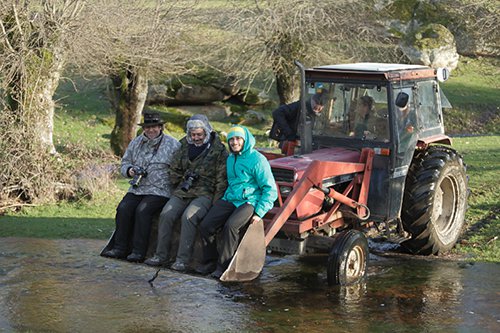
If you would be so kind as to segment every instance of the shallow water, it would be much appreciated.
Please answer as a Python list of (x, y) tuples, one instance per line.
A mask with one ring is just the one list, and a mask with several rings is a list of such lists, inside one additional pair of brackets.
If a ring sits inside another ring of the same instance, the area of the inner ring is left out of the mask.
[(256, 280), (248, 283), (224, 284), (212, 279), (163, 270), (151, 286), (148, 282), (156, 270), (147, 266), (99, 257), (98, 254), (106, 242), (94, 240), (51, 240), (16, 238), (0, 238), (0, 332), (202, 332), (389, 332), (500, 332), (500, 264), (470, 263), (420, 259), (413, 257), (390, 258), (371, 255), (368, 276), (364, 283), (350, 287), (327, 287), (324, 258), (305, 261), (293, 256), (267, 258), (263, 274)]

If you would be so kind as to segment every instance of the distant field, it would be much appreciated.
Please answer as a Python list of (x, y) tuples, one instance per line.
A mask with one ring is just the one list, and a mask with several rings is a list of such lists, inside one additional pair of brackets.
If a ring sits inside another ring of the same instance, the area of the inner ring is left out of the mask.
[(445, 119), (445, 125), (448, 133), (471, 134), (500, 134), (500, 61), (493, 59), (471, 59), (463, 58), (458, 68), (451, 73), (450, 79), (441, 85), (444, 92), (452, 104), (453, 109), (444, 109)]

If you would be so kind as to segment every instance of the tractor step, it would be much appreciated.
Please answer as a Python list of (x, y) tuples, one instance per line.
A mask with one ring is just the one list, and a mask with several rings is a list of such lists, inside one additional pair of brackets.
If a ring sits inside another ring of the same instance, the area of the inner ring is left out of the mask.
[(379, 239), (382, 241), (388, 242), (396, 244), (400, 244), (410, 239), (411, 239), (411, 234), (405, 231), (401, 231), (391, 230), (388, 232), (381, 233), (379, 237), (374, 237)]
[(411, 239), (411, 236), (405, 237), (407, 236), (397, 235), (391, 235), (390, 237), (386, 237), (386, 241), (396, 244), (400, 244), (407, 240)]

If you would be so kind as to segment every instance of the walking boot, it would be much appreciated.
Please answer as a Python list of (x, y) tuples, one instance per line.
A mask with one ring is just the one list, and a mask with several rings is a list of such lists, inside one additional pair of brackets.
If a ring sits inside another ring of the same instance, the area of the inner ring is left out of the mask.
[(165, 266), (168, 262), (168, 261), (163, 259), (156, 255), (151, 258), (147, 259), (144, 263), (147, 265), (156, 267), (161, 266)]
[(132, 262), (139, 263), (144, 261), (144, 256), (140, 254), (134, 252), (127, 256), (127, 261)]
[(216, 279), (220, 279), (220, 278), (224, 272), (225, 270), (225, 269), (218, 265), (217, 264), (217, 269), (213, 272), (211, 273), (211, 277)]
[(181, 272), (186, 272), (188, 267), (187, 266), (183, 261), (177, 260), (171, 265), (173, 266), (169, 267), (173, 270)]
[(126, 257), (126, 255), (125, 251), (119, 250), (114, 248), (103, 252), (102, 255), (102, 256), (111, 258), (122, 259)]
[(200, 265), (195, 268), (195, 272), (202, 275), (207, 275), (213, 272), (216, 268), (216, 263), (215, 261), (211, 261)]

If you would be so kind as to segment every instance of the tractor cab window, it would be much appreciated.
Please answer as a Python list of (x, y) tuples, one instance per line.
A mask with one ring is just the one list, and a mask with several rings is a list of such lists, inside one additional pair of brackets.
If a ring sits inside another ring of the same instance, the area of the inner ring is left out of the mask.
[(385, 86), (358, 84), (313, 82), (308, 84), (308, 99), (320, 92), (324, 99), (323, 109), (321, 113), (316, 115), (313, 126), (313, 135), (318, 136), (325, 136), (343, 138), (351, 138), (354, 140), (370, 140), (388, 142), (390, 138), (388, 120), (387, 90)]
[[(416, 101), (414, 98), (414, 89), (407, 87), (405, 88), (399, 88), (395, 89), (393, 107), (395, 111), (396, 127), (397, 159), (399, 160), (398, 165), (407, 166), (411, 161), (416, 145), (419, 128), (416, 108)], [(405, 93), (408, 97), (408, 101), (405, 107), (398, 107), (396, 100), (398, 93)]]
[(442, 111), (439, 102), (439, 87), (436, 81), (425, 81), (417, 83), (416, 97), (418, 101), (418, 110), (417, 114), (420, 127), (424, 130), (428, 131), (436, 128), (439, 134), (442, 123)]

